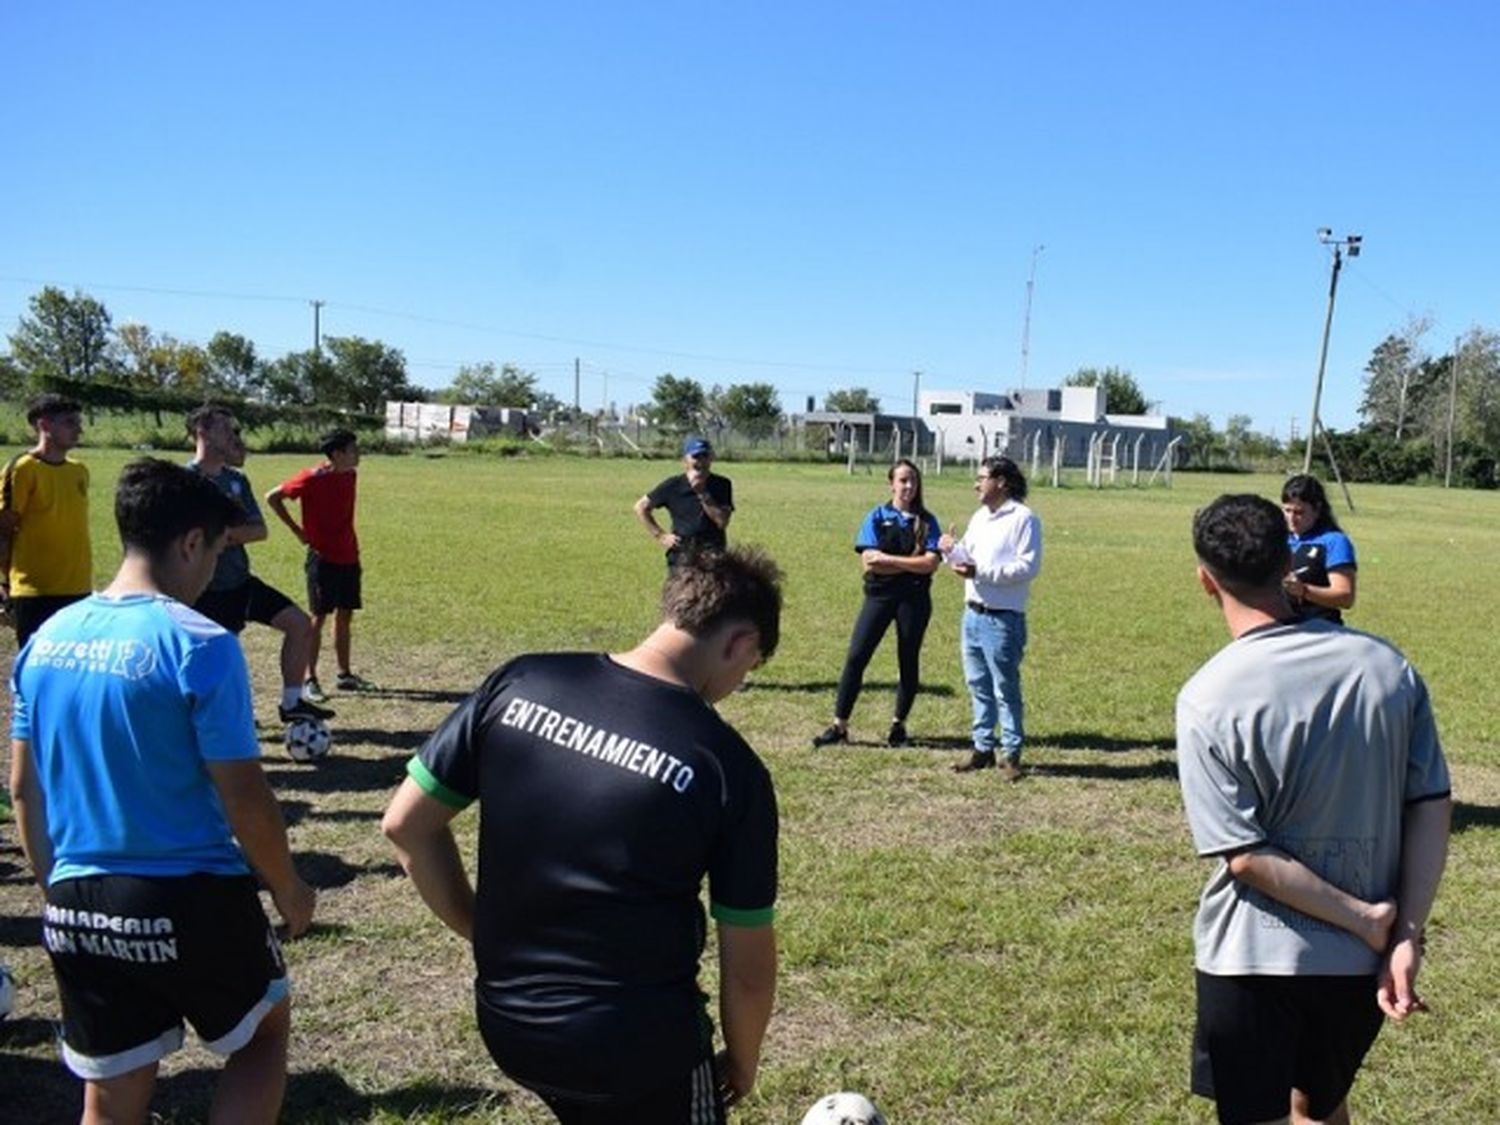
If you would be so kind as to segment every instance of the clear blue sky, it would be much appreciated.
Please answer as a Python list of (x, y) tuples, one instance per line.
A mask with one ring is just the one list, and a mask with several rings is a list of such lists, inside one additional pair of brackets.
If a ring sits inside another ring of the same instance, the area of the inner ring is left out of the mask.
[(868, 385), (894, 410), (909, 405), (915, 369), (926, 386), (1002, 390), (1019, 384), (1027, 270), (1039, 243), (1027, 384), (1054, 385), (1082, 365), (1121, 365), (1167, 413), (1250, 414), (1260, 430), (1306, 429), (1331, 263), (1314, 230), (1363, 234), (1366, 253), (1343, 270), (1323, 417), (1335, 428), (1356, 423), (1362, 368), (1375, 344), (1414, 314), (1431, 314), (1434, 352), (1474, 325), (1500, 326), (1496, 47), (1500, 9), (1490, 3), (840, 3), (261, 3), (245, 5), (8, 0), (1, 8), (0, 332), (9, 333), (42, 283), (90, 291), (124, 321), (204, 343), (219, 328), (250, 336), (267, 359), (311, 345), (311, 298), (324, 299), (323, 332), (379, 338), (405, 352), (415, 382), (441, 387), (463, 362), (518, 362), (569, 402), (579, 356), (584, 404), (643, 402), (664, 370), (709, 384), (770, 380), (790, 410), (836, 386)]

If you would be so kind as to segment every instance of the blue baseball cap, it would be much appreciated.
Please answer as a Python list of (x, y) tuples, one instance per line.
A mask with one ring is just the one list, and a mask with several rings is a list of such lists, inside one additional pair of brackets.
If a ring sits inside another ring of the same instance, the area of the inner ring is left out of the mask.
[(713, 455), (712, 445), (705, 439), (701, 437), (689, 437), (683, 442), (683, 456)]

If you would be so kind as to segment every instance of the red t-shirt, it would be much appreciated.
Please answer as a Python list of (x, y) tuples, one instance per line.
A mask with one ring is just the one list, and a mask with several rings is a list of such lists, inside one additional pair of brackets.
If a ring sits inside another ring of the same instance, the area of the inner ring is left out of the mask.
[(343, 565), (359, 563), (358, 542), (353, 523), (356, 493), (356, 471), (339, 472), (325, 463), (301, 471), (280, 485), (284, 497), (300, 500), (303, 530), (309, 546), (328, 562)]

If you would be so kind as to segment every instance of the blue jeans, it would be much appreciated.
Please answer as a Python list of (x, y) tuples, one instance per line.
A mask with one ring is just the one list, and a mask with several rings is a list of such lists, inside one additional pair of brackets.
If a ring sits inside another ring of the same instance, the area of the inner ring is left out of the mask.
[(999, 727), (999, 746), (1005, 758), (1019, 763), (1024, 736), (1020, 670), (1027, 638), (1025, 613), (984, 614), (966, 607), (963, 620), (961, 641), (964, 670), (973, 705), (972, 745), (980, 752), (994, 752), (997, 745), (995, 729)]

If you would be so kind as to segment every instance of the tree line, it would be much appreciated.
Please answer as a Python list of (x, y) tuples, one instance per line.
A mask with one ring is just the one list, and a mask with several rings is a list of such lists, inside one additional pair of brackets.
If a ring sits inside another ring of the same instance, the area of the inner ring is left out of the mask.
[[(266, 359), (244, 335), (219, 330), (202, 346), (132, 321), (116, 327), (104, 303), (77, 289), (71, 295), (50, 285), (32, 296), (0, 359), (0, 395), (13, 400), (58, 383), (88, 389), (91, 404), (123, 409), (175, 409), (183, 403), (221, 397), (270, 411), (287, 408), (379, 415), (387, 400), (521, 407), (555, 421), (568, 421), (573, 412), (555, 396), (538, 388), (536, 375), (512, 363), (481, 362), (462, 366), (448, 385), (434, 392), (411, 383), (402, 351), (381, 341), (357, 336), (326, 336), (323, 346)], [(1350, 431), (1328, 433), (1341, 469), (1348, 479), (1397, 483), (1430, 477), (1478, 487), (1496, 487), (1500, 446), (1500, 334), (1474, 327), (1446, 353), (1432, 354), (1422, 344), (1431, 322), (1418, 318), (1379, 342), (1365, 367), (1359, 426)], [(762, 381), (706, 387), (696, 379), (666, 373), (657, 378), (640, 413), (665, 433), (731, 429), (757, 442), (773, 435), (788, 424), (775, 387)], [(1169, 419), (1182, 439), (1179, 465), (1201, 469), (1281, 467), (1300, 450), (1252, 427), (1249, 414), (1231, 415), (1221, 430), (1204, 414)], [(1145, 414), (1151, 405), (1131, 372), (1114, 367), (1082, 367), (1064, 380), (1066, 386), (1103, 386), (1107, 414)], [(864, 387), (829, 389), (822, 405), (829, 411), (880, 413), (881, 400)]]
[(1411, 319), (1401, 331), (1388, 335), (1374, 350), (1365, 368), (1365, 387), (1360, 408), (1361, 424), (1353, 435), (1343, 435), (1336, 447), (1361, 478), (1399, 483), (1428, 476), (1477, 487), (1494, 488), (1497, 484), (1497, 458), (1500, 454), (1500, 334), (1477, 326), (1454, 341), (1452, 350), (1434, 355), (1422, 343), (1432, 324), (1426, 317)]

